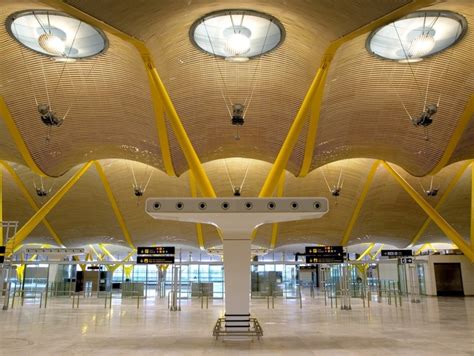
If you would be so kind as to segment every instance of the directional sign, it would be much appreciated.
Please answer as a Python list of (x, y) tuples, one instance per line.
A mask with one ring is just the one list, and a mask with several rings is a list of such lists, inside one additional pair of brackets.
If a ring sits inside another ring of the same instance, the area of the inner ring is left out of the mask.
[(137, 264), (174, 264), (174, 256), (137, 256)]
[(4, 254), (6, 250), (6, 246), (0, 246), (0, 254)]
[(413, 258), (411, 257), (401, 257), (403, 258), (399, 258), (399, 263), (402, 264), (413, 264)]
[(156, 246), (154, 247), (137, 247), (137, 255), (174, 255), (175, 253), (175, 247), (173, 246)]
[(308, 255), (313, 255), (321, 257), (339, 255), (343, 255), (343, 247), (341, 246), (306, 246), (305, 249), (305, 254)]
[(391, 258), (400, 257), (408, 257), (412, 256), (412, 250), (382, 250), (381, 252), (381, 256), (386, 257), (393, 257)]
[(344, 257), (342, 253), (340, 256), (326, 257), (322, 257), (312, 256), (310, 255), (305, 257), (306, 261), (306, 263), (310, 264), (323, 263), (344, 263)]

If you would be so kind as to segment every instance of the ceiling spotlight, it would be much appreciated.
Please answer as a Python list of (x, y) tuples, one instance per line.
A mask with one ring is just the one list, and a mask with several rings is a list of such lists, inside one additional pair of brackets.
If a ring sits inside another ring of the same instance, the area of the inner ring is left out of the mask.
[(401, 63), (412, 63), (421, 61), (424, 58), (440, 52), (454, 45), (463, 38), (467, 30), (467, 21), (463, 16), (453, 12), (445, 11), (430, 10), (428, 11), (417, 11), (393, 22), (378, 28), (369, 35), (366, 42), (366, 48), (370, 53), (382, 58), (399, 61)]
[(435, 40), (433, 36), (429, 34), (422, 34), (417, 37), (412, 41), (410, 46), (409, 53), (411, 57), (420, 58), (425, 56), (431, 52), (436, 44)]
[(39, 36), (38, 41), (38, 42), (42, 49), (43, 49), (48, 53), (55, 56), (60, 55), (64, 55), (65, 47), (65, 42), (63, 41), (57, 36), (53, 34), (45, 33), (44, 33)]
[(277, 19), (270, 15), (250, 10), (244, 10), (233, 9), (217, 11), (209, 14), (199, 19), (191, 26), (190, 33), (191, 42), (198, 48), (214, 56), (223, 58), (232, 62), (244, 62), (268, 52), (276, 48), (283, 42), (285, 34), (283, 26)]

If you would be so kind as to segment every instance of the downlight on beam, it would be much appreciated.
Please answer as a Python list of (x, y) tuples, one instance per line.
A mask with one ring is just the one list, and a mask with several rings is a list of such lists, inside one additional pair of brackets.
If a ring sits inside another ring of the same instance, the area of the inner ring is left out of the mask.
[(208, 14), (199, 19), (191, 26), (189, 35), (192, 43), (199, 49), (214, 56), (223, 58), (228, 61), (239, 63), (244, 62), (264, 54), (276, 48), (283, 42), (285, 35), (284, 27), (277, 19), (270, 15), (250, 10), (223, 10)]
[(73, 62), (77, 59), (89, 58), (99, 54), (105, 52), (108, 46), (108, 41), (105, 35), (101, 30), (68, 15), (57, 11), (47, 10), (28, 10), (14, 13), (9, 16), (6, 22), (6, 28), (10, 35), (22, 45), (38, 53), (51, 57), (56, 60), (61, 61)]
[(396, 21), (381, 27), (372, 32), (367, 38), (366, 47), (370, 53), (381, 58), (397, 61), (401, 63), (412, 63), (421, 61), (424, 58), (434, 55), (454, 45), (462, 39), (467, 30), (467, 21), (463, 16), (453, 12), (432, 10), (428, 11), (420, 11), (412, 13)]

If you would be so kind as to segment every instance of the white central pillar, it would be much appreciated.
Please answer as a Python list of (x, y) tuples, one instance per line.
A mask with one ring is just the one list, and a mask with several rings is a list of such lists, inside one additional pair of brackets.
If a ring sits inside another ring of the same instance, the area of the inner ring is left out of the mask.
[(249, 237), (243, 238), (232, 238), (232, 236), (226, 236), (223, 241), (224, 261), (225, 291), (225, 312), (226, 328), (231, 328), (236, 330), (240, 328), (248, 329), (250, 326), (250, 277), (251, 255), (251, 241)]

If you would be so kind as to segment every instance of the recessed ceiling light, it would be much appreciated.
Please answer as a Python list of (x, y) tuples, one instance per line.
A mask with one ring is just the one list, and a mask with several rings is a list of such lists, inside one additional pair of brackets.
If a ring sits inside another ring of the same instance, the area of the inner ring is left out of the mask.
[(396, 21), (379, 28), (370, 34), (366, 43), (366, 47), (369, 52), (377, 56), (387, 59), (395, 60), (401, 63), (408, 63), (419, 62), (424, 58), (440, 52), (450, 47), (461, 40), (467, 30), (467, 22), (465, 18), (459, 14), (448, 11), (418, 11), (410, 14)]
[(91, 57), (103, 52), (108, 48), (108, 42), (106, 36), (102, 31), (88, 24), (61, 12), (45, 10), (28, 10), (15, 13), (9, 16), (6, 22), (7, 30), (11, 36), (24, 46), (34, 51), (57, 59), (72, 60)]
[(250, 10), (223, 10), (208, 14), (198, 20), (191, 26), (190, 33), (190, 38), (192, 43), (201, 50), (213, 55), (224, 58), (229, 61), (236, 62), (245, 62), (252, 58), (259, 56), (272, 50), (279, 46), (284, 41), (285, 33), (283, 26), (277, 19), (270, 15)]

